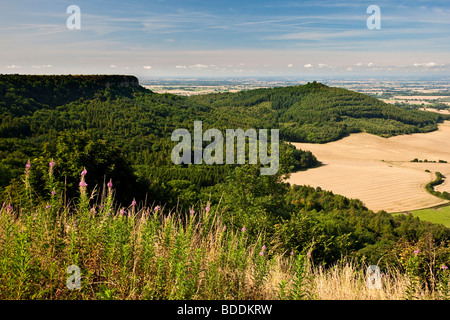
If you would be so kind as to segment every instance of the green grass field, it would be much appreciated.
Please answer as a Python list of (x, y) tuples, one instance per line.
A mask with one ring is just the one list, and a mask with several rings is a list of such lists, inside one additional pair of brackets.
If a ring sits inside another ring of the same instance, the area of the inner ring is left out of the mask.
[(442, 224), (447, 227), (450, 227), (450, 206), (446, 206), (438, 207), (434, 208), (412, 211), (413, 216), (419, 217), (419, 219), (432, 222), (434, 223), (438, 223)]

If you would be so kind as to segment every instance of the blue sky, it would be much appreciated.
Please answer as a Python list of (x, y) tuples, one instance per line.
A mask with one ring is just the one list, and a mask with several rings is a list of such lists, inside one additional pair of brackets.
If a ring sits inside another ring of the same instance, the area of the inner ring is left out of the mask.
[[(210, 0), (133, 0), (129, 1), (79, 0), (0, 0), (0, 73), (73, 74), (111, 73), (134, 74), (140, 77), (255, 76), (304, 76), (343, 75), (347, 76), (372, 75), (376, 76), (399, 75), (415, 76), (426, 75), (450, 75), (450, 1), (375, 1), (344, 1), (326, 0), (322, 1)], [(69, 30), (65, 25), (69, 16), (66, 12), (68, 5), (78, 5), (81, 10), (81, 30)], [(381, 30), (369, 30), (365, 22), (370, 15), (366, 11), (371, 4), (381, 8)]]

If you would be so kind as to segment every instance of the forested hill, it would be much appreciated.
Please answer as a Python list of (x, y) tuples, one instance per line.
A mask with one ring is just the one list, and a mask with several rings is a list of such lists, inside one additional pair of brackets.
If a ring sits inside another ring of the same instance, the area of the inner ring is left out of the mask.
[(165, 212), (176, 207), (176, 212), (199, 211), (202, 205), (211, 206), (211, 212), (224, 211), (223, 219), (232, 230), (247, 230), (255, 240), (260, 232), (266, 233), (268, 243), (273, 240), (280, 252), (307, 252), (311, 247), (314, 260), (330, 263), (347, 255), (356, 255), (374, 264), (395, 248), (400, 238), (411, 242), (419, 240), (426, 232), (437, 244), (450, 236), (450, 229), (419, 221), (411, 216), (392, 216), (386, 213), (374, 214), (358, 200), (345, 198), (325, 191), (304, 186), (290, 186), (284, 182), (285, 175), (294, 170), (303, 170), (317, 165), (318, 161), (311, 152), (298, 150), (286, 143), (280, 143), (280, 170), (274, 175), (260, 175), (260, 165), (174, 165), (171, 160), (171, 150), (177, 144), (169, 139), (174, 129), (185, 128), (191, 132), (195, 120), (203, 120), (203, 129), (280, 128), (284, 139), (323, 142), (336, 139), (351, 132), (366, 131), (385, 135), (432, 130), (441, 118), (436, 114), (405, 110), (384, 104), (370, 97), (342, 89), (331, 88), (315, 83), (294, 87), (254, 90), (231, 94), (219, 94), (185, 98), (168, 94), (158, 94), (139, 86), (136, 78), (117, 76), (34, 76), (0, 75), (0, 200), (3, 212), (13, 211), (28, 220), (30, 209), (34, 207), (37, 212), (66, 212), (66, 207), (80, 205), (84, 192), (94, 195), (89, 204), (94, 216), (108, 180), (113, 183), (115, 207), (119, 209), (144, 204), (163, 207)]
[[(144, 198), (147, 191), (151, 190), (151, 200), (177, 204), (181, 192), (186, 194), (185, 203), (192, 204), (201, 196), (201, 189), (215, 185), (224, 180), (233, 168), (226, 166), (175, 166), (171, 160), (171, 151), (175, 144), (170, 139), (172, 132), (180, 127), (192, 130), (194, 120), (202, 120), (205, 128), (235, 128), (216, 118), (211, 107), (199, 104), (186, 98), (168, 94), (157, 94), (140, 86), (136, 77), (129, 76), (45, 76), (0, 75), (0, 193), (6, 197), (15, 190), (15, 185), (20, 185), (20, 177), (23, 173), (24, 164), (31, 158), (33, 167), (40, 166), (40, 172), (32, 181), (37, 193), (43, 192), (43, 179), (49, 159), (53, 158), (59, 164), (54, 173), (63, 181), (66, 176), (68, 197), (77, 193), (80, 168), (86, 167), (90, 173), (88, 184), (101, 186), (106, 177), (113, 179), (119, 191), (118, 198), (122, 201), (128, 201), (134, 197)], [(283, 161), (282, 165), (289, 170), (305, 169), (318, 164), (312, 153), (295, 150), (292, 146), (282, 145), (280, 149)], [(136, 179), (145, 183), (138, 185)]]
[[(136, 89), (140, 88), (138, 79), (134, 76), (118, 75), (55, 75), (51, 76), (31, 75), (0, 75), (0, 112), (3, 116), (6, 114), (11, 114), (15, 116), (21, 116), (30, 114), (39, 109), (56, 107), (80, 99), (87, 100), (93, 98), (101, 92), (113, 88), (120, 92), (120, 88), (136, 87)], [(121, 94), (127, 94), (129, 90), (122, 90)]]
[(235, 125), (248, 126), (266, 126), (280, 129), (281, 138), (290, 141), (301, 142), (322, 143), (337, 140), (351, 133), (360, 132), (366, 132), (386, 137), (401, 134), (433, 131), (437, 129), (437, 122), (441, 120), (443, 116), (433, 113), (406, 109), (388, 104), (370, 96), (339, 88), (329, 87), (320, 83), (313, 82), (302, 86), (283, 87), (268, 89), (259, 89), (234, 93), (221, 93), (190, 97), (190, 100), (213, 107), (214, 112), (217, 117), (221, 121)]

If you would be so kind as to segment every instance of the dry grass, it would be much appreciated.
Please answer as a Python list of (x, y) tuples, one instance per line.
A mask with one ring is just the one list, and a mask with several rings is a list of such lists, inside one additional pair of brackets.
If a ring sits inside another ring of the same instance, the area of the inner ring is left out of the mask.
[[(218, 215), (203, 210), (193, 219), (181, 219), (179, 214), (159, 215), (148, 208), (135, 212), (110, 215), (101, 212), (97, 215), (87, 214), (83, 217), (63, 214), (60, 221), (64, 224), (60, 230), (52, 227), (43, 211), (37, 211), (30, 217), (16, 218), (4, 209), (0, 209), (0, 227), (2, 234), (0, 245), (0, 299), (224, 299), (253, 299), (260, 300), (289, 299), (350, 300), (396, 300), (408, 298), (423, 299), (436, 299), (441, 297), (439, 291), (431, 292), (417, 286), (412, 297), (408, 292), (411, 288), (411, 281), (408, 275), (397, 269), (383, 270), (382, 289), (369, 289), (366, 283), (365, 268), (348, 261), (341, 262), (327, 268), (312, 265), (306, 256), (281, 254), (276, 247), (265, 248), (261, 237), (251, 242), (244, 231), (228, 231)], [(71, 291), (66, 286), (66, 268), (73, 263), (82, 269), (82, 289)]]
[[(418, 300), (441, 299), (442, 293), (438, 291), (432, 292), (424, 286), (420, 284), (413, 285), (408, 275), (398, 269), (393, 268), (386, 272), (382, 272), (381, 279), (382, 286), (381, 289), (369, 288), (366, 282), (366, 268), (362, 268), (350, 262), (345, 263), (339, 263), (329, 268), (317, 267), (309, 269), (306, 277), (310, 280), (304, 283), (310, 293), (304, 298), (308, 299), (327, 300), (400, 300), (411, 299)], [(285, 260), (279, 260), (269, 273), (263, 293), (265, 299), (279, 299), (279, 291), (276, 289), (283, 280), (290, 284), (295, 273), (292, 269), (292, 265), (288, 265)], [(413, 296), (409, 296), (408, 290), (412, 289), (414, 293)]]
[[(406, 298), (406, 289), (409, 282), (408, 277), (397, 270), (393, 270), (388, 275), (382, 274), (382, 289), (377, 289), (369, 288), (366, 283), (366, 279), (363, 271), (350, 263), (336, 265), (329, 269), (318, 268), (313, 272), (314, 283), (318, 297), (318, 299), (325, 300), (401, 300)], [(423, 291), (419, 293), (418, 298), (428, 297)]]
[[(62, 202), (52, 198), (52, 206), (26, 203), (24, 207), (14, 208), (5, 205), (0, 208), (0, 299), (167, 299), (184, 300), (209, 299), (218, 300), (325, 299), (329, 300), (350, 299), (402, 299), (407, 298), (432, 299), (450, 296), (447, 283), (442, 295), (439, 288), (430, 292), (420, 288), (420, 280), (413, 289), (410, 275), (396, 269), (383, 271), (390, 276), (383, 277), (383, 288), (379, 290), (368, 288), (365, 281), (365, 269), (347, 260), (325, 269), (320, 266), (312, 266), (309, 254), (305, 255), (282, 252), (276, 239), (266, 239), (263, 234), (255, 236), (244, 229), (238, 230), (222, 222), (223, 213), (218, 208), (200, 207), (190, 212), (168, 211), (163, 208), (137, 208), (134, 204), (126, 208), (112, 209), (112, 193), (110, 189), (106, 198), (102, 198), (99, 205), (90, 206), (85, 193), (81, 192), (79, 204), (65, 207)], [(67, 288), (67, 267), (75, 265), (81, 270), (81, 287), (78, 291)]]

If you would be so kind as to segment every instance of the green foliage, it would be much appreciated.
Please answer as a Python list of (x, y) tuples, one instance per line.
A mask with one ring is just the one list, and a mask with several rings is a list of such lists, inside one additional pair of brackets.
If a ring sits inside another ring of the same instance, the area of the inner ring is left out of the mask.
[[(175, 143), (169, 139), (174, 129), (183, 128), (193, 132), (193, 120), (203, 120), (203, 129), (215, 128), (220, 129), (279, 128), (283, 139), (321, 143), (338, 139), (350, 133), (364, 131), (385, 136), (406, 133), (431, 131), (442, 118), (437, 114), (404, 109), (386, 104), (368, 96), (316, 83), (293, 87), (255, 90), (236, 93), (205, 95), (186, 98), (168, 94), (160, 95), (138, 86), (134, 77), (110, 76), (77, 77), (69, 76), (2, 76), (0, 80), (0, 189), (5, 211), (10, 206), (25, 214), (43, 212), (58, 227), (71, 219), (64, 205), (77, 203), (83, 229), (72, 228), (64, 238), (68, 243), (66, 254), (72, 262), (88, 257), (95, 268), (89, 268), (89, 280), (100, 282), (105, 277), (95, 254), (109, 261), (120, 260), (121, 269), (111, 268), (107, 272), (127, 279), (126, 288), (113, 288), (102, 283), (99, 297), (113, 298), (135, 286), (137, 279), (124, 276), (134, 258), (133, 253), (141, 244), (125, 218), (106, 219), (90, 225), (90, 216), (101, 211), (103, 216), (125, 210), (134, 198), (149, 204), (184, 210), (210, 203), (211, 211), (224, 207), (223, 219), (234, 233), (245, 228), (249, 240), (256, 243), (259, 235), (264, 234), (268, 242), (279, 245), (278, 253), (294, 251), (303, 255), (310, 249), (312, 262), (331, 264), (346, 255), (375, 262), (386, 255), (401, 238), (415, 242), (428, 231), (434, 242), (449, 236), (449, 229), (420, 221), (412, 217), (392, 216), (384, 212), (374, 213), (364, 207), (363, 203), (321, 190), (303, 186), (290, 187), (282, 180), (295, 170), (304, 170), (320, 164), (311, 152), (298, 150), (288, 143), (280, 144), (280, 171), (274, 176), (260, 176), (260, 165), (173, 165), (170, 154)], [(155, 278), (154, 286), (143, 289), (149, 297), (172, 296), (166, 284), (168, 279), (176, 279), (183, 296), (192, 296), (191, 286), (180, 282), (192, 270), (199, 270), (203, 267), (199, 260), (205, 251), (186, 251), (182, 238), (173, 237), (173, 230), (165, 229), (160, 235), (166, 244), (178, 248), (175, 255), (155, 258), (152, 270), (166, 270)], [(213, 292), (231, 278), (233, 282), (224, 293), (237, 297), (244, 280), (240, 273), (223, 275), (216, 271), (204, 279), (208, 292)], [(231, 259), (224, 250), (222, 258), (236, 264), (237, 271), (245, 269), (246, 246), (239, 244)], [(105, 184), (111, 179), (117, 192), (115, 200), (121, 205), (115, 209), (110, 191), (106, 194)], [(85, 194), (80, 196), (80, 172), (87, 169)], [(260, 283), (264, 279), (265, 269), (258, 269), (253, 280)], [(32, 171), (28, 175), (24, 173), (24, 165), (30, 159)], [(149, 258), (156, 249), (148, 245), (143, 251)], [(213, 270), (220, 270), (221, 265), (217, 261), (208, 266)], [(92, 249), (95, 255), (77, 250), (83, 246)], [(20, 267), (25, 278), (29, 268), (25, 262)], [(77, 232), (84, 232), (94, 235), (86, 240)], [(49, 167), (51, 159), (56, 163), (50, 176)], [(147, 235), (153, 239), (157, 235), (150, 229)], [(21, 180), (30, 182), (26, 189)], [(149, 228), (157, 228), (156, 220)]]
[[(42, 155), (32, 160), (31, 164), (35, 170), (31, 170), (30, 183), (35, 193), (44, 199), (49, 199), (53, 190), (57, 191), (59, 195), (64, 191), (64, 196), (68, 199), (74, 199), (78, 192), (81, 170), (86, 169), (90, 174), (86, 182), (92, 192), (96, 187), (97, 192), (110, 178), (114, 181), (117, 189), (123, 191), (123, 195), (118, 196), (119, 201), (130, 202), (133, 197), (142, 198), (146, 195), (141, 191), (145, 190), (145, 185), (139, 183), (130, 164), (119, 149), (103, 140), (92, 140), (88, 134), (84, 132), (78, 133), (62, 133), (54, 143), (45, 143), (42, 151)], [(49, 167), (49, 158), (55, 163), (52, 173), (52, 187), (46, 184)], [(11, 193), (16, 192), (9, 187), (6, 192)]]
[[(246, 188), (256, 186), (241, 198), (236, 194), (239, 204), (248, 199), (256, 203), (260, 214), (272, 221), (265, 226), (252, 225), (252, 216), (241, 220), (249, 228), (236, 225), (236, 207), (229, 206), (230, 212), (219, 213), (218, 207), (200, 207), (187, 213), (181, 211), (173, 212), (157, 207), (116, 206), (112, 186), (108, 185), (107, 195), (98, 201), (87, 197), (84, 203), (64, 206), (61, 202), (56, 202), (54, 207), (35, 198), (30, 205), (26, 200), (23, 207), (1, 206), (0, 214), (0, 299), (264, 299), (270, 296), (267, 290), (278, 263), (287, 266), (285, 273), (290, 280), (279, 283), (278, 297), (288, 299), (315, 299), (314, 284), (310, 264), (336, 260), (337, 252), (359, 253), (356, 249), (363, 247), (361, 239), (379, 244), (377, 237), (395, 239), (385, 253), (384, 261), (406, 261), (405, 269), (416, 281), (411, 290), (426, 285), (441, 298), (448, 297), (448, 276), (442, 266), (450, 260), (448, 244), (443, 241), (449, 234), (449, 229), (439, 228), (410, 217), (397, 219), (383, 212), (376, 214), (365, 209), (359, 201), (346, 199), (321, 190), (308, 187), (291, 188), (276, 181), (282, 176), (260, 176), (254, 165), (235, 169), (233, 178), (244, 183)], [(81, 290), (68, 290), (66, 270), (72, 264), (81, 269)], [(273, 215), (266, 198), (270, 192), (275, 205), (280, 206), (278, 213), (299, 212), (294, 216)], [(25, 171), (24, 185), (28, 188), (27, 178), (37, 169), (31, 164)], [(53, 172), (50, 168), (45, 183), (54, 188)], [(419, 248), (421, 253), (414, 261), (411, 253), (412, 248)], [(90, 179), (88, 170), (81, 175), (81, 181)], [(288, 246), (297, 251), (284, 258), (283, 253), (290, 251)], [(290, 194), (290, 201), (283, 205), (281, 201), (287, 198), (285, 193)], [(415, 291), (406, 291), (408, 297), (415, 298)], [(310, 211), (304, 211), (303, 205), (316, 207)], [(80, 186), (79, 195), (81, 199), (84, 192)], [(296, 202), (299, 197), (309, 200)], [(32, 191), (24, 196), (31, 197)]]
[(287, 250), (293, 249), (303, 254), (311, 250), (312, 259), (317, 263), (324, 262), (328, 264), (337, 261), (342, 256), (350, 255), (375, 264), (383, 257), (385, 263), (395, 264), (394, 260), (389, 258), (388, 254), (395, 244), (401, 239), (405, 239), (409, 241), (417, 241), (426, 234), (430, 234), (433, 242), (437, 243), (450, 236), (450, 229), (443, 226), (421, 221), (411, 216), (398, 215), (394, 216), (383, 211), (376, 213), (366, 209), (360, 201), (350, 199), (325, 191), (305, 186), (295, 186), (290, 188), (286, 200), (291, 204), (290, 208), (291, 214), (280, 222), (275, 225), (275, 235)]
[(331, 88), (319, 83), (314, 82), (301, 86), (251, 90), (233, 94), (229, 93), (212, 94), (192, 97), (190, 99), (208, 106), (214, 106), (213, 112), (217, 115), (218, 121), (225, 121), (230, 124), (247, 127), (268, 127), (280, 129), (281, 138), (290, 141), (302, 142), (321, 143), (337, 140), (351, 133), (358, 132), (367, 132), (386, 137), (400, 134), (431, 131), (437, 129), (436, 123), (442, 119), (441, 115), (414, 110), (407, 110), (403, 108), (387, 104), (372, 97), (347, 90), (338, 88)]
[[(250, 243), (246, 232), (237, 233), (223, 223), (221, 217), (207, 208), (201, 208), (198, 214), (183, 215), (180, 211), (175, 214), (162, 209), (136, 208), (132, 206), (126, 209), (110, 210), (105, 199), (88, 211), (79, 206), (57, 207), (55, 220), (42, 205), (35, 205), (26, 212), (3, 207), (0, 210), (0, 299), (237, 299), (262, 299), (266, 296), (260, 290), (267, 284), (271, 261), (254, 251), (255, 246), (260, 247), (260, 242)], [(69, 265), (77, 265), (81, 271), (81, 289), (71, 291), (65, 287), (67, 278), (66, 270)], [(254, 274), (251, 282), (246, 274)], [(92, 206), (92, 201), (88, 199), (88, 206)], [(112, 195), (109, 189), (108, 198)]]
[(436, 179), (429, 183), (425, 186), (426, 190), (433, 195), (446, 200), (450, 200), (450, 193), (449, 193), (446, 191), (442, 192), (436, 191), (435, 192), (434, 187), (443, 183), (445, 178), (440, 172), (436, 172)]
[(246, 165), (236, 168), (225, 184), (223, 184), (222, 200), (222, 204), (227, 210), (225, 216), (236, 228), (240, 229), (244, 227), (252, 234), (258, 233), (262, 231), (271, 231), (279, 218), (284, 216), (288, 210), (284, 198), (287, 191), (286, 187), (281, 181), (281, 174), (263, 176), (259, 174), (260, 169), (259, 166)]
[(308, 258), (301, 254), (296, 257), (294, 264), (295, 271), (291, 286), (292, 288), (288, 295), (288, 298), (294, 300), (311, 300), (313, 297), (312, 290), (313, 292), (312, 283), (312, 277), (310, 273), (310, 267)]
[(398, 242), (393, 249), (393, 254), (399, 257), (400, 264), (404, 272), (409, 276), (404, 298), (409, 300), (421, 298), (417, 296), (418, 292), (425, 290), (433, 292), (440, 292), (436, 298), (441, 299), (448, 299), (448, 287), (449, 283), (448, 272), (448, 263), (450, 260), (450, 250), (445, 240), (441, 243), (445, 245), (438, 245), (430, 239), (433, 237), (429, 234), (425, 234), (422, 238), (416, 241), (407, 241), (403, 240)]
[[(148, 202), (159, 202), (174, 206), (178, 204), (188, 206), (207, 198), (209, 194), (218, 191), (213, 187), (221, 183), (233, 170), (235, 166), (174, 166), (170, 155), (175, 143), (169, 140), (171, 133), (179, 127), (193, 131), (193, 120), (203, 120), (204, 128), (237, 128), (215, 116), (211, 107), (202, 105), (189, 99), (168, 94), (159, 95), (138, 86), (122, 87), (113, 83), (138, 81), (134, 77), (108, 76), (77, 77), (69, 76), (5, 76), (0, 76), (0, 88), (12, 94), (3, 96), (0, 101), (2, 117), (0, 131), (0, 193), (23, 173), (23, 164), (29, 159), (33, 159), (33, 165), (41, 168), (34, 178), (34, 188), (41, 198), (49, 195), (43, 193), (42, 178), (47, 169), (46, 159), (54, 158), (57, 164), (55, 168), (56, 181), (64, 181), (63, 177), (68, 176), (67, 184), (59, 189), (66, 190), (68, 199), (72, 198), (77, 189), (79, 174), (84, 166), (92, 174), (87, 182), (90, 187), (102, 186), (104, 181), (111, 178), (118, 183), (120, 201), (127, 202), (134, 198), (147, 198)], [(282, 165), (288, 170), (300, 170), (317, 165), (317, 161), (312, 154), (281, 144)], [(12, 193), (11, 187), (3, 194), (3, 198)], [(133, 173), (137, 174), (140, 184), (136, 185)], [(29, 103), (25, 103), (25, 99), (31, 99)], [(108, 88), (105, 83), (111, 83)]]
[[(72, 76), (49, 76), (27, 75), (1, 75), (0, 80), (0, 96), (3, 98), (0, 102), (0, 113), (12, 116), (18, 116), (29, 115), (38, 110), (54, 109), (55, 108), (77, 100), (83, 101), (96, 97), (101, 97), (101, 91), (106, 88), (112, 90), (106, 91), (106, 96), (113, 96), (119, 94), (125, 94), (129, 91), (122, 89), (126, 86), (138, 86), (138, 79), (133, 76), (110, 75)], [(12, 126), (13, 132), (9, 132), (11, 136), (15, 136), (23, 130), (24, 134), (27, 130), (27, 122), (24, 121), (22, 127), (18, 121), (16, 127)], [(4, 121), (0, 130), (3, 133), (7, 133), (8, 129), (3, 126)]]

